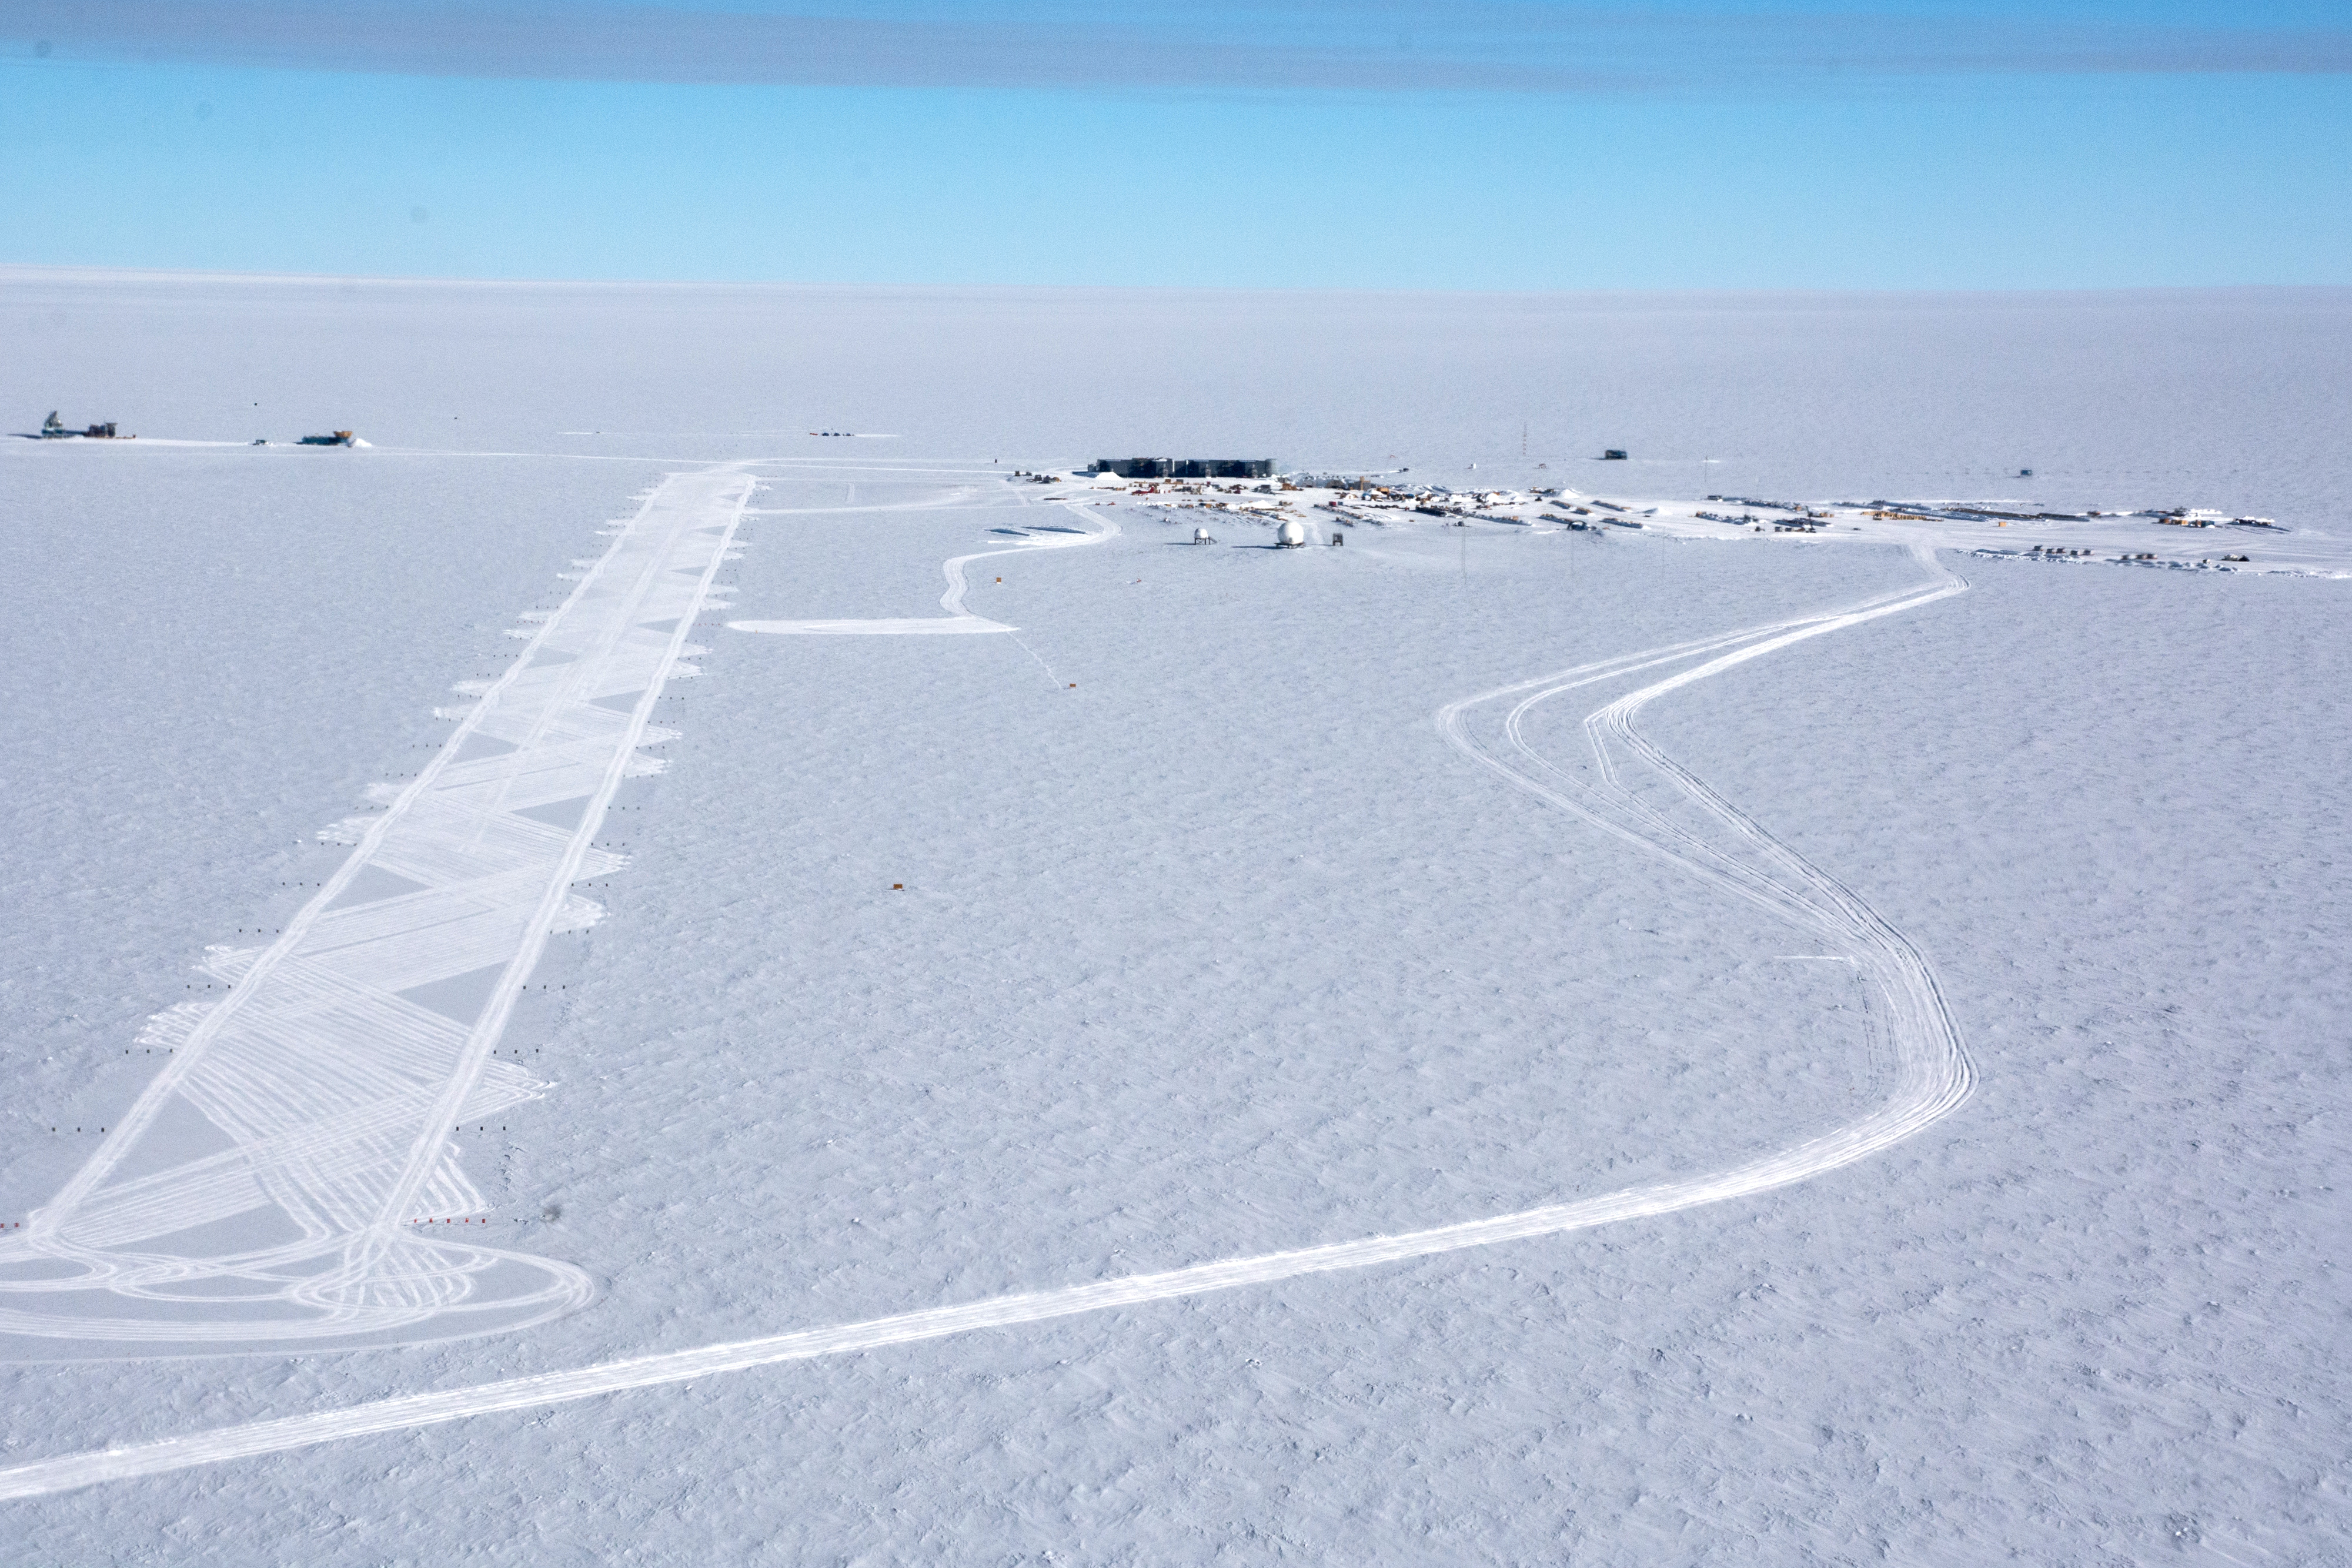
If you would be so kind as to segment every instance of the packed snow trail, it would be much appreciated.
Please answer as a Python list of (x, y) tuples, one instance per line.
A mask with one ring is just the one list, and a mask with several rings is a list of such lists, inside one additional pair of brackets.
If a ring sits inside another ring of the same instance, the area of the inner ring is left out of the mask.
[[(1441, 708), (1436, 725), (1454, 747), (1516, 788), (1842, 946), (1886, 1000), (1897, 1073), (1892, 1095), (1864, 1116), (1808, 1140), (1718, 1172), (1483, 1219), (801, 1331), (229, 1427), (0, 1469), (0, 1500), (22, 1498), (337, 1440), (555, 1404), (781, 1363), (874, 1349), (1559, 1234), (1759, 1195), (1858, 1162), (1910, 1136), (1962, 1104), (1973, 1086), (1973, 1072), (1930, 970), (1913, 946), (1853, 893), (1785, 847), (1639, 735), (1632, 720), (1651, 700), (1803, 641), (1910, 611), (1966, 591), (1923, 549), (1915, 551), (1940, 580), (1844, 609), (1621, 656), (1481, 693)], [(1563, 694), (1674, 664), (1690, 666), (1601, 706), (1586, 719), (1590, 781), (1536, 753), (1524, 739), (1521, 722), (1532, 707)], [(1696, 831), (1636, 797), (1624, 787), (1615, 750), (1649, 768), (1697, 813)], [(1511, 756), (1497, 755), (1470, 733), (1468, 715), (1507, 698), (1518, 698), (1503, 723)]]
[[(752, 632), (819, 635), (1010, 633), (1019, 629), (969, 612), (962, 607), (967, 587), (962, 567), (970, 561), (994, 557), (1100, 543), (1120, 532), (1116, 523), (1104, 518), (1087, 518), (1070, 507), (1071, 514), (1094, 526), (1087, 532), (1073, 535), (1055, 528), (1050, 538), (1033, 537), (1015, 546), (959, 556), (945, 562), (942, 569), (950, 586), (940, 601), (945, 617), (906, 619), (824, 620), (746, 620), (727, 622), (730, 630)], [(794, 512), (904, 509), (899, 507), (791, 508)]]
[(214, 1349), (425, 1337), (511, 1329), (576, 1308), (593, 1295), (589, 1278), (571, 1265), (453, 1238), (443, 1219), (479, 1216), (485, 1206), (458, 1166), (453, 1131), (541, 1093), (543, 1084), (491, 1052), (550, 933), (588, 925), (601, 912), (569, 888), (621, 862), (592, 846), (614, 792), (648, 739), (648, 719), (737, 527), (752, 479), (732, 467), (672, 476), (649, 497), (425, 768), (379, 815), (342, 825), (354, 852), (268, 947), (215, 957), (226, 998), (163, 1015), (149, 1037), (172, 1051), (163, 1071), (59, 1195), (0, 1245), (0, 1332), (80, 1340)]

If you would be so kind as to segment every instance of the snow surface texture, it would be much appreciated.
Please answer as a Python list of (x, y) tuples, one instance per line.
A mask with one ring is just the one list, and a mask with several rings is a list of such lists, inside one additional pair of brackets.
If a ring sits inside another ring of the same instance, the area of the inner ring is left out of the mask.
[[(595, 1302), (523, 1334), (270, 1362), (266, 1380), (207, 1359), (19, 1366), (6, 1440), (21, 1491), (561, 1398), (575, 1403), (12, 1504), (33, 1551), (59, 1558), (253, 1554), (256, 1519), (288, 1561), (650, 1555), (1187, 1560), (1303, 1552), (1370, 1561), (2146, 1555), (2179, 1547), (2295, 1561), (2340, 1551), (2340, 1307), (2330, 1291), (2342, 1086), (2341, 894), (2326, 851), (2342, 770), (2340, 586), (2307, 580), (1969, 570), (1971, 588), (1885, 544), (1365, 528), (1340, 551), (1178, 548), (1191, 519), (1060, 508), (916, 449), (833, 457), (812, 437), (762, 476), (742, 601), (780, 616), (898, 620), (999, 525), (1091, 549), (1012, 547), (967, 594), (1010, 637), (730, 639), (709, 680), (652, 695), (687, 769), (612, 787), (594, 894), (615, 916), (545, 952), (499, 1038), (554, 1086), (461, 1155), (499, 1247), (596, 1280)], [(353, 755), (454, 757), (446, 732), (386, 706), (404, 661), (420, 709), (478, 636), (578, 554), (612, 497), (653, 482), (655, 509), (761, 445), (677, 462), (464, 455), (382, 435), (373, 453), (11, 446), (9, 491), (28, 517), (12, 666), (58, 766), (11, 786), (16, 841), (48, 846), (13, 881), (18, 1118), (0, 1189), (47, 1205), (92, 1158), (45, 1127), (133, 1103), (149, 1082), (123, 1012), (172, 999), (139, 947), (253, 926), (289, 936), (346, 852), (302, 849)], [(52, 298), (233, 316), (268, 290), (37, 282)], [(546, 343), (669, 300), (507, 295)], [(1895, 1152), (1825, 1175), (1946, 1109), (1966, 1082), (1947, 1007), (1987, 1075), (1977, 1101)], [(172, 727), (222, 686), (262, 748)], [(864, 1354), (581, 1404), (598, 1391), (864, 1346)], [(2292, 474), (2265, 492), (2128, 497), (2288, 514)], [(500, 291), (448, 291), (417, 315), (493, 310)], [(162, 650), (202, 653), (209, 679), (183, 697)], [(160, 754), (220, 793), (153, 793)], [(174, 585), (226, 559), (244, 563), (193, 606)], [(362, 615), (276, 601), (356, 591)]]

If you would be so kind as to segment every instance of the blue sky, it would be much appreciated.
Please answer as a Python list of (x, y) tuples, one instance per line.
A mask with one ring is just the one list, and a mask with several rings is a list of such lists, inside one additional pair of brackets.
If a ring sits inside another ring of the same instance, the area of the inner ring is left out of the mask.
[(1603, 287), (2014, 287), (2352, 283), (2352, 32), (2340, 4), (1982, 4), (1447, 5), (831, 5), (394, 4), (386, 0), (14, 0), (0, 11), (0, 128), (13, 156), (0, 210), (0, 261), (26, 264), (451, 277), (1517, 289)]

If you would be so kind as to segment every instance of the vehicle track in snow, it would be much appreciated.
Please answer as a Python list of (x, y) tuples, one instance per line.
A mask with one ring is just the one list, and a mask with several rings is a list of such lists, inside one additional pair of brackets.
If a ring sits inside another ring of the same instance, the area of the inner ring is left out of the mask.
[[(1651, 701), (1803, 642), (1926, 606), (1967, 589), (1924, 549), (1914, 550), (1937, 580), (1837, 610), (1638, 652), (1479, 693), (1440, 708), (1435, 725), (1451, 747), (1510, 786), (1839, 947), (1883, 998), (1896, 1071), (1892, 1093), (1864, 1115), (1794, 1145), (1717, 1171), (1499, 1216), (822, 1327), (210, 1430), (0, 1469), (0, 1499), (20, 1498), (504, 1411), (528, 1409), (750, 1368), (897, 1345), (1581, 1230), (1759, 1195), (1850, 1166), (1911, 1136), (1962, 1104), (1972, 1089), (1974, 1072), (1928, 966), (1914, 946), (1853, 891), (1802, 858), (1639, 734), (1633, 720)], [(1525, 738), (1525, 717), (1540, 704), (1671, 665), (1679, 669), (1592, 708), (1582, 724), (1589, 759), (1579, 768), (1539, 755)], [(1687, 819), (1633, 790), (1627, 774), (1637, 768), (1680, 802)], [(1508, 700), (1496, 747), (1474, 734), (1471, 717)]]
[[(744, 620), (726, 622), (730, 630), (761, 633), (814, 635), (875, 635), (1013, 633), (1018, 628), (969, 612), (962, 605), (968, 588), (963, 570), (966, 562), (996, 557), (1100, 543), (1120, 532), (1116, 523), (1105, 518), (1087, 517), (1074, 507), (1065, 508), (1094, 527), (1086, 531), (1071, 535), (1057, 529), (1046, 530), (1052, 537), (1033, 536), (1019, 545), (959, 556), (942, 563), (949, 588), (939, 601), (945, 616), (905, 619)], [(794, 514), (910, 509), (907, 507), (839, 507), (779, 508)]]

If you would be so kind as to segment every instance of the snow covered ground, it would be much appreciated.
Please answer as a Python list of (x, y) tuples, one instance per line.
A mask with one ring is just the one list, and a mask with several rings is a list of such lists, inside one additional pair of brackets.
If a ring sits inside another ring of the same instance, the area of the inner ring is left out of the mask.
[[(139, 441), (0, 443), (11, 712), (0, 1221), (10, 1533), (56, 1561), (2335, 1561), (2346, 1552), (2345, 1240), (2344, 714), (2343, 294), (1700, 301), (502, 287), (14, 275), (0, 288), (36, 351), (5, 371), (10, 405), (139, 431)], [(1209, 496), (1006, 476), (1129, 453), (1254, 456), (1470, 495), (1464, 520), (1303, 491)], [(1927, 513), (1927, 501), (2066, 513), (2189, 506), (2276, 517), (2284, 531)], [(2042, 570), (2034, 545), (2186, 559), (2246, 553), (2244, 571)], [(1290, 507), (1325, 543), (1292, 551), (1215, 501)], [(1722, 494), (1817, 504), (1826, 532), (1789, 534)], [(327, 428), (359, 429), (370, 450), (288, 449)]]

